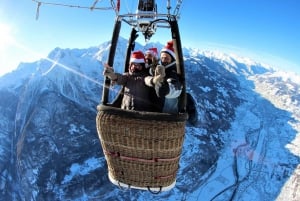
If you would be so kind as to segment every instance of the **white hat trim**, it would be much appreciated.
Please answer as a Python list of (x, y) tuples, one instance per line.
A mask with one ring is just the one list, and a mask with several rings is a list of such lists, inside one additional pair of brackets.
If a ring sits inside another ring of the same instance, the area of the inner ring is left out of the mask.
[(175, 53), (169, 49), (165, 48), (164, 48), (160, 51), (163, 52), (168, 52), (175, 60), (176, 58)]
[(130, 61), (130, 63), (145, 63), (145, 60), (143, 59), (131, 58)]

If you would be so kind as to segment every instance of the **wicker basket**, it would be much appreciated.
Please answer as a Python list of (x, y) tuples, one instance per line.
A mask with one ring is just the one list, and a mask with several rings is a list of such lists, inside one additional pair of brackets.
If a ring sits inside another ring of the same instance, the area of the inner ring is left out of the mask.
[(184, 114), (174, 115), (161, 113), (143, 112), (131, 111), (123, 110), (109, 106), (99, 105), (97, 117), (97, 129), (99, 137), (107, 162), (110, 179), (127, 185), (133, 188), (163, 188), (172, 185), (176, 182), (176, 175), (179, 165), (179, 161), (184, 138), (186, 115)]

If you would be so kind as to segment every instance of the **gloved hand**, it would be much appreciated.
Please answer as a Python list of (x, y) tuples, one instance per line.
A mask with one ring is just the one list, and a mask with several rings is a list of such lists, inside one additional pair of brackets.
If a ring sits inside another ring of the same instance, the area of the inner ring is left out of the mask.
[(163, 81), (164, 81), (164, 77), (160, 75), (156, 75), (158, 76), (154, 76), (152, 81), (154, 85), (160, 87), (161, 86)]
[(106, 76), (111, 80), (112, 80), (112, 81), (117, 79), (117, 76), (114, 72), (113, 68), (111, 67), (107, 64), (105, 64), (104, 67), (105, 67), (104, 70), (103, 75)]
[(165, 77), (165, 67), (161, 65), (157, 65), (155, 69), (155, 76), (160, 75), (163, 77)]
[(155, 76), (154, 76), (152, 81), (154, 85), (158, 86), (159, 87), (161, 86), (163, 81), (164, 81), (165, 73), (165, 67), (160, 65), (158, 65), (155, 69)]

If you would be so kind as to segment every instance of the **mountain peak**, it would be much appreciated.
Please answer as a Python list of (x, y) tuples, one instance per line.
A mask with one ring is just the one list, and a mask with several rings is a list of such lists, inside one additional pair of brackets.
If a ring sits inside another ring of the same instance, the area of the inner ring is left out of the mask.
[[(85, 49), (66, 49), (56, 48), (48, 54), (48, 58), (31, 63), (22, 63), (17, 70), (0, 78), (0, 123), (1, 127), (0, 132), (0, 188), (2, 200), (92, 200), (96, 199), (113, 200), (175, 200), (182, 199), (183, 194), (185, 200), (227, 200), (238, 199), (249, 201), (254, 199), (261, 200), (299, 200), (300, 196), (297, 190), (300, 183), (298, 174), (300, 157), (299, 141), (300, 121), (300, 105), (299, 85), (287, 74), (282, 74), (261, 64), (248, 59), (216, 52), (210, 52), (184, 48), (187, 91), (195, 98), (199, 122), (194, 126), (187, 125), (185, 129), (186, 133), (180, 161), (177, 183), (173, 190), (156, 195), (134, 190), (121, 191), (109, 182), (107, 175), (107, 167), (95, 125), (96, 109), (101, 97), (103, 78), (103, 62), (107, 62), (110, 43), (106, 42), (98, 46)], [(115, 70), (121, 72), (124, 65), (124, 57), (127, 45), (127, 40), (120, 39), (114, 64)], [(136, 49), (143, 49), (147, 47), (136, 43)], [(117, 92), (115, 85), (109, 91)]]

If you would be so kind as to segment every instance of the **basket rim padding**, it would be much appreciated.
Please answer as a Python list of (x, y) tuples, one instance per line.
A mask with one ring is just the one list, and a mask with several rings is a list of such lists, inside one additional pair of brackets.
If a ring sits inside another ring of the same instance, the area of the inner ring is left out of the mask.
[(167, 186), (155, 187), (150, 188), (148, 187), (143, 187), (131, 185), (124, 183), (121, 182), (115, 179), (111, 174), (110, 172), (108, 175), (109, 179), (114, 185), (118, 186), (122, 189), (130, 189), (147, 190), (157, 192), (164, 191), (168, 191), (175, 187), (176, 183), (176, 180), (174, 180), (174, 182)]
[(155, 120), (160, 121), (179, 122), (183, 122), (187, 120), (187, 113), (172, 114), (168, 113), (152, 112), (141, 111), (127, 110), (122, 109), (107, 105), (106, 105), (101, 104), (97, 106), (97, 110), (99, 111), (103, 111), (107, 114), (109, 114), (121, 116), (129, 118), (145, 120)]

